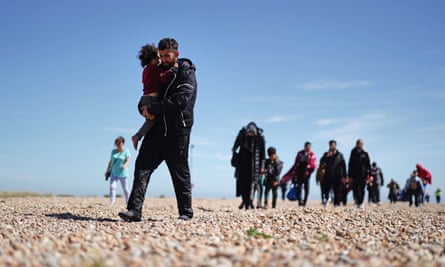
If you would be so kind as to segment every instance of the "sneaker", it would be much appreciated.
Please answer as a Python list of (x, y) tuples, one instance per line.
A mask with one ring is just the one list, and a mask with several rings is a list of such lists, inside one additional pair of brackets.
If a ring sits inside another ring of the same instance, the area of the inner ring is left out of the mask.
[(131, 222), (140, 222), (141, 220), (141, 215), (137, 213), (137, 212), (133, 210), (130, 210), (126, 212), (119, 212), (119, 214), (118, 214), (124, 221)]
[(178, 218), (178, 220), (187, 221), (191, 220), (192, 218), (186, 215), (180, 215)]

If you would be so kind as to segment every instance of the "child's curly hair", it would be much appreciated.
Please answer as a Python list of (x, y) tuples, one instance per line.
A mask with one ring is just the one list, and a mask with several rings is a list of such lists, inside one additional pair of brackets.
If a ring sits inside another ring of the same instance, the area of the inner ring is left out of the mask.
[(143, 46), (139, 52), (139, 56), (138, 56), (141, 62), (141, 66), (144, 67), (148, 64), (149, 64), (151, 60), (158, 57), (158, 50), (154, 44), (147, 44)]

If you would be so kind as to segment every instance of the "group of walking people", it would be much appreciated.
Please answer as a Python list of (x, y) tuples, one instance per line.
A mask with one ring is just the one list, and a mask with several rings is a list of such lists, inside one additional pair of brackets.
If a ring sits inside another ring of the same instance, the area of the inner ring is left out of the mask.
[[(334, 139), (329, 141), (329, 149), (322, 156), (317, 167), (317, 159), (315, 154), (311, 149), (311, 142), (305, 142), (303, 149), (298, 151), (292, 167), (280, 178), (280, 174), (284, 164), (278, 157), (276, 148), (270, 146), (267, 150), (268, 159), (265, 154), (265, 138), (262, 129), (257, 126), (255, 122), (250, 122), (239, 131), (232, 148), (232, 157), (231, 164), (235, 168), (236, 188), (236, 195), (242, 197), (242, 202), (239, 208), (255, 208), (254, 199), (257, 199), (256, 208), (268, 207), (269, 192), (272, 192), (272, 208), (276, 208), (277, 192), (281, 186), (283, 193), (283, 197), (288, 184), (291, 183), (291, 190), (296, 190), (296, 199), (300, 206), (305, 206), (309, 195), (311, 174), (316, 170), (316, 183), (320, 186), (322, 204), (326, 205), (331, 201), (335, 207), (347, 204), (348, 193), (352, 191), (354, 203), (358, 208), (362, 208), (365, 200), (365, 191), (368, 190), (368, 202), (380, 204), (381, 199), (380, 194), (381, 188), (384, 184), (383, 172), (376, 162), (371, 162), (369, 154), (364, 148), (364, 140), (358, 139), (355, 146), (351, 151), (348, 163), (343, 155), (337, 148), (337, 143)], [(388, 186), (390, 190), (389, 199), (395, 201), (399, 199), (400, 192), (405, 193), (411, 204), (413, 197), (416, 206), (422, 203), (426, 184), (431, 183), (431, 174), (418, 163), (416, 169), (402, 191), (397, 191), (398, 185), (392, 180)], [(413, 179), (420, 186), (415, 186)], [(263, 192), (264, 190), (264, 203), (262, 203)]]
[[(129, 222), (140, 221), (142, 217), (142, 211), (146, 191), (152, 174), (162, 162), (166, 162), (174, 187), (180, 220), (189, 220), (193, 217), (191, 176), (188, 162), (190, 135), (194, 120), (194, 107), (197, 95), (196, 68), (190, 59), (179, 57), (178, 42), (172, 38), (165, 38), (159, 41), (158, 45), (144, 45), (138, 53), (142, 69), (143, 94), (138, 105), (138, 111), (145, 119), (143, 125), (131, 139), (134, 148), (139, 149), (135, 164), (133, 187), (130, 192), (127, 184), (129, 175), (130, 153), (125, 147), (125, 139), (119, 136), (115, 141), (116, 148), (112, 151), (105, 175), (110, 181), (110, 205), (115, 202), (117, 182), (121, 183), (127, 205), (127, 211), (118, 213), (122, 219)], [(383, 184), (383, 175), (381, 170), (374, 162), (371, 167), (369, 155), (364, 149), (362, 140), (357, 140), (356, 146), (351, 152), (347, 171), (343, 154), (337, 150), (336, 140), (329, 141), (329, 150), (322, 155), (318, 168), (315, 154), (311, 149), (311, 142), (306, 142), (303, 149), (298, 152), (291, 168), (280, 178), (284, 163), (279, 159), (276, 148), (270, 146), (266, 151), (263, 130), (251, 121), (239, 131), (232, 148), (233, 154), (231, 164), (235, 167), (236, 187), (236, 195), (243, 198), (239, 208), (250, 209), (255, 207), (253, 201), (257, 197), (256, 208), (268, 207), (269, 196), (272, 192), (271, 207), (276, 208), (279, 187), (284, 197), (288, 182), (294, 185), (300, 207), (307, 204), (311, 174), (317, 169), (317, 183), (321, 186), (322, 204), (327, 204), (332, 195), (334, 206), (346, 205), (348, 192), (352, 190), (356, 206), (362, 208), (366, 186), (370, 192), (370, 200), (377, 203), (380, 201), (380, 188)], [(425, 190), (415, 186), (413, 180), (418, 183), (417, 175), (421, 177), (421, 184), (431, 183), (431, 175), (418, 167), (417, 174), (413, 174), (409, 183), (411, 187), (405, 187), (404, 192), (411, 196), (416, 196), (415, 205), (423, 201)], [(262, 198), (264, 192), (264, 204)]]

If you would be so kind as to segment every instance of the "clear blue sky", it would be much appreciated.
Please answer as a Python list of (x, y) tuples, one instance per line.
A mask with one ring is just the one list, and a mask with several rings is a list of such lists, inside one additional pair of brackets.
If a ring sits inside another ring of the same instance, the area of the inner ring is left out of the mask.
[[(0, 2), (0, 64), (1, 114), (0, 190), (31, 191), (56, 194), (101, 195), (108, 193), (108, 186), (103, 177), (115, 136), (124, 135), (132, 155), (131, 173), (137, 153), (131, 147), (129, 138), (143, 122), (135, 107), (142, 92), (141, 69), (137, 56), (140, 47), (147, 43), (157, 43), (162, 37), (173, 37), (179, 41), (181, 56), (190, 58), (197, 65), (198, 95), (195, 124), (192, 134), (191, 166), (195, 197), (235, 197), (235, 183), (229, 162), (233, 141), (239, 129), (252, 120), (264, 129), (267, 146), (275, 146), (287, 170), (305, 141), (311, 141), (318, 159), (328, 147), (328, 140), (336, 139), (347, 160), (357, 138), (362, 138), (370, 155), (382, 168), (387, 182), (392, 178), (403, 184), (418, 161), (433, 173), (433, 185), (429, 188), (430, 195), (438, 186), (445, 190), (444, 150), (445, 112), (445, 1), (438, 1), (222, 1), (26, 1), (20, 0)], [(153, 176), (147, 196), (175, 195), (167, 169), (162, 165)], [(319, 199), (320, 192), (312, 176), (311, 199)]]

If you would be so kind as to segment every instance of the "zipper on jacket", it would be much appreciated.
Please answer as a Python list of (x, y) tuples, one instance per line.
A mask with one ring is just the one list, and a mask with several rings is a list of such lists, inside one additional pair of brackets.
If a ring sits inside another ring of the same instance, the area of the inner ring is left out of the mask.
[[(164, 94), (164, 98), (166, 97), (169, 90), (174, 81), (175, 81), (176, 77), (177, 76), (175, 72), (173, 72), (173, 76), (174, 75), (171, 81), (167, 87), (167, 89), (166, 89)], [(165, 129), (164, 136), (167, 136), (167, 125), (166, 116), (164, 112), (163, 117), (164, 125)]]
[(182, 121), (183, 127), (186, 127), (186, 124), (183, 113), (181, 110), (180, 113)]

